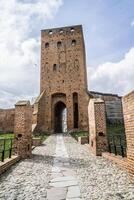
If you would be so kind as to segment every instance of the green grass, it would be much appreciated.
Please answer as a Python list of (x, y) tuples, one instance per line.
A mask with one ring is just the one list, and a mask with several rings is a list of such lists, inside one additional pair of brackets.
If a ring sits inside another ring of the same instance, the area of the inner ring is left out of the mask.
[(116, 125), (112, 124), (108, 124), (107, 122), (107, 134), (110, 135), (117, 135), (122, 134), (120, 135), (125, 135), (125, 131), (124, 124), (114, 124)]
[(38, 136), (33, 136), (34, 139), (41, 139), (42, 142), (46, 140), (49, 136), (50, 135), (42, 135)]
[(13, 139), (14, 138), (14, 134), (12, 133), (7, 133), (5, 134), (0, 134), (0, 139), (7, 139), (12, 138)]
[(73, 132), (72, 131), (71, 136), (77, 139), (79, 137), (89, 136), (89, 133), (85, 131), (80, 131), (78, 132)]
[[(12, 141), (10, 140), (14, 138), (14, 134), (8, 133), (10, 134), (0, 134), (0, 161), (2, 158), (2, 152), (4, 148), (4, 141), (5, 143), (5, 151), (4, 158), (10, 157), (9, 156), (9, 150), (11, 147)], [(5, 138), (5, 142), (4, 140)]]
[(125, 131), (124, 124), (108, 124), (107, 122), (107, 135), (108, 133), (109, 142), (111, 145), (111, 150), (113, 154), (114, 152), (114, 143), (116, 144), (117, 152), (117, 154), (121, 155), (121, 145), (122, 145), (124, 149), (124, 153), (126, 154), (126, 142)]

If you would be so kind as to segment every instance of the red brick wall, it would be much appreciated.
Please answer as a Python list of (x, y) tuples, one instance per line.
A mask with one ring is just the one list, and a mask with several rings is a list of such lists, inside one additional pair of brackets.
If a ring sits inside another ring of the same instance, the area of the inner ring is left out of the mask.
[(9, 132), (13, 132), (14, 130), (14, 123), (15, 109), (0, 109), (0, 132), (4, 133)]
[(102, 155), (102, 152), (106, 151), (107, 144), (106, 129), (106, 122), (105, 109), (105, 105), (103, 100), (99, 99), (90, 99), (89, 106), (88, 105), (89, 122), (89, 144), (90, 148), (96, 156), (97, 155)]
[(128, 163), (127, 158), (125, 158), (121, 157), (121, 156), (106, 152), (103, 152), (102, 155), (103, 157), (111, 161), (116, 164), (121, 168), (123, 168), (127, 170), (128, 168)]
[(133, 91), (127, 95), (123, 97), (123, 109), (124, 115), (125, 129), (127, 144), (127, 151), (128, 165), (128, 169), (132, 180), (134, 181), (134, 91)]
[(14, 143), (15, 153), (17, 153), (21, 158), (25, 158), (31, 156), (32, 137), (32, 108), (29, 101), (19, 101), (15, 106), (15, 122), (14, 129), (15, 139)]

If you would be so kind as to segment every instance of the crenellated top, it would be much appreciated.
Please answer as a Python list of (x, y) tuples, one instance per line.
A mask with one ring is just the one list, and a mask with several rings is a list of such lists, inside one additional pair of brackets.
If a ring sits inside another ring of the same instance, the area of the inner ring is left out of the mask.
[(81, 34), (80, 35), (82, 34), (82, 25), (76, 25), (74, 26), (63, 27), (57, 28), (47, 29), (41, 30), (41, 36), (47, 38), (52, 38), (58, 36), (59, 36), (63, 37), (68, 35), (69, 36)]

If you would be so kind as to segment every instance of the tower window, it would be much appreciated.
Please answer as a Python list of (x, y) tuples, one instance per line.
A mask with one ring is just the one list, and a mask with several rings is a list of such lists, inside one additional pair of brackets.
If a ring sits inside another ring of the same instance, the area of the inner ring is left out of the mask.
[(71, 42), (72, 46), (74, 46), (76, 45), (76, 40), (72, 40), (72, 44)]
[(53, 64), (53, 71), (57, 71), (57, 64)]
[(53, 33), (53, 31), (51, 29), (49, 32), (49, 35), (52, 35)]
[(63, 34), (63, 29), (60, 29), (60, 34)]
[(73, 27), (69, 30), (72, 32), (76, 31), (75, 30)]
[(57, 43), (57, 47), (60, 48), (62, 45), (61, 41), (58, 41)]
[(45, 43), (45, 48), (49, 48), (49, 43)]

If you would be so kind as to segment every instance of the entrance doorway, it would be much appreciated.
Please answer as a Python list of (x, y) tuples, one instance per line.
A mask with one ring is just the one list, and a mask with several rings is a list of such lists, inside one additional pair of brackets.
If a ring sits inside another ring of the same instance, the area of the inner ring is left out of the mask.
[(58, 104), (57, 102), (54, 108), (54, 131), (57, 133), (62, 133), (67, 131), (67, 111), (66, 106), (63, 102), (59, 101)]

